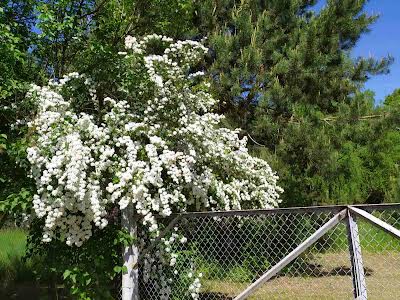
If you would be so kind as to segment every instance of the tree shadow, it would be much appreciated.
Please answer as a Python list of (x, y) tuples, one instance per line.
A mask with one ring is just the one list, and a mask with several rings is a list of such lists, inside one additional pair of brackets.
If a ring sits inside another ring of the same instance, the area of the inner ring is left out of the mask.
[[(326, 270), (322, 265), (318, 264), (308, 263), (300, 275), (306, 275), (312, 277), (318, 277), (339, 276), (351, 276), (351, 267), (347, 266), (339, 266), (334, 268), (330, 270)], [(368, 267), (364, 267), (364, 272), (365, 276), (369, 276), (373, 275), (374, 270)]]
[(200, 293), (199, 298), (201, 300), (233, 300), (234, 298), (222, 293), (216, 292), (202, 292), (204, 293)]

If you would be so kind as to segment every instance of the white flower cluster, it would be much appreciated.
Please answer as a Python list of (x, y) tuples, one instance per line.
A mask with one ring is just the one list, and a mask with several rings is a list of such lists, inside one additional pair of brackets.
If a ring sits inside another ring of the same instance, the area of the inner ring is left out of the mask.
[[(189, 285), (189, 289), (188, 289), (192, 298), (196, 300), (199, 299), (199, 294), (201, 286), (200, 278), (202, 277), (202, 273), (200, 273), (199, 272), (198, 277), (195, 278), (192, 284)], [(188, 274), (189, 278), (192, 278), (193, 274), (194, 273), (190, 273)]]
[[(189, 209), (239, 209), (243, 207), (269, 207), (277, 205), (280, 188), (276, 186), (277, 177), (265, 161), (252, 157), (247, 152), (245, 139), (239, 139), (238, 132), (216, 127), (222, 118), (208, 111), (216, 101), (204, 90), (191, 88), (192, 75), (188, 73), (189, 66), (198, 60), (208, 51), (201, 44), (191, 41), (180, 41), (173, 43), (171, 39), (151, 34), (139, 42), (134, 37), (126, 37), (126, 47), (133, 52), (126, 55), (126, 59), (133, 55), (140, 57), (155, 88), (152, 98), (148, 99), (142, 114), (137, 114), (126, 100), (106, 98), (109, 109), (104, 115), (102, 122), (96, 121), (94, 116), (73, 111), (71, 103), (74, 99), (64, 100), (60, 89), (73, 78), (82, 78), (75, 72), (46, 87), (34, 87), (31, 92), (38, 98), (39, 112), (32, 125), (38, 134), (36, 145), (28, 149), (28, 158), (32, 165), (32, 174), (36, 181), (37, 191), (34, 201), (34, 208), (38, 217), (46, 219), (44, 240), (49, 242), (57, 231), (65, 236), (68, 244), (80, 245), (90, 237), (94, 226), (104, 228), (107, 224), (106, 216), (108, 204), (118, 204), (123, 209), (130, 203), (134, 203), (137, 214), (143, 216), (143, 223), (157, 235), (158, 227), (153, 214), (169, 215), (173, 212)], [(146, 43), (157, 39), (168, 44), (163, 55), (146, 54)], [(96, 95), (90, 86), (90, 95)], [(90, 85), (91, 81), (86, 78), (85, 83)], [(202, 76), (197, 72), (194, 76)]]
[[(57, 82), (51, 82), (45, 87), (34, 86), (28, 96), (36, 98), (39, 107), (37, 117), (29, 125), (37, 132), (37, 138), (28, 151), (28, 158), (32, 167), (32, 177), (36, 180), (37, 192), (33, 201), (33, 208), (38, 218), (44, 219), (43, 241), (48, 242), (55, 238), (61, 238), (69, 245), (81, 246), (83, 242), (91, 237), (96, 227), (101, 229), (107, 226), (107, 213), (117, 204), (122, 210), (132, 203), (151, 239), (157, 237), (160, 231), (155, 215), (169, 216), (174, 212), (193, 210), (222, 210), (275, 207), (278, 203), (281, 190), (277, 185), (277, 177), (265, 161), (250, 156), (246, 147), (246, 138), (240, 139), (237, 132), (219, 126), (222, 116), (209, 112), (216, 102), (207, 91), (209, 84), (197, 80), (203, 76), (203, 71), (192, 72), (191, 68), (202, 59), (207, 50), (202, 44), (192, 41), (175, 41), (163, 36), (149, 35), (139, 41), (132, 36), (125, 39), (126, 51), (118, 52), (129, 76), (138, 76), (131, 82), (142, 82), (133, 89), (124, 82), (119, 83), (120, 93), (127, 95), (122, 99), (103, 98), (103, 105), (98, 105), (95, 82), (87, 77), (73, 72)], [(72, 91), (76, 80), (82, 80), (88, 89), (88, 99), (98, 111), (93, 114), (77, 110), (74, 96), (65, 96), (65, 90)], [(168, 240), (164, 240), (163, 250), (159, 254), (168, 258), (163, 260), (168, 267), (174, 267), (179, 258), (169, 245), (176, 241), (184, 244), (187, 238), (174, 235)], [(197, 300), (200, 283), (199, 278), (191, 273), (194, 281), (189, 288), (193, 298)], [(170, 294), (169, 277), (160, 282), (165, 298)], [(151, 45), (158, 42), (165, 47), (162, 54), (153, 54)], [(148, 271), (160, 272), (154, 263), (148, 256), (147, 263)], [(133, 75), (132, 70), (145, 70), (145, 74)]]
[[(199, 299), (199, 293), (202, 286), (200, 280), (203, 274), (196, 271), (191, 263), (191, 257), (183, 251), (187, 242), (187, 238), (179, 234), (178, 233), (178, 227), (175, 227), (171, 234), (167, 237), (160, 238), (160, 243), (156, 243), (156, 249), (151, 253), (146, 253), (143, 258), (143, 279), (145, 284), (150, 284), (154, 290), (158, 292), (160, 299), (171, 299), (172, 291), (177, 292), (177, 289), (181, 290), (185, 287), (183, 282), (187, 283), (185, 294), (195, 299)], [(178, 259), (180, 262), (180, 266), (176, 266)], [(182, 276), (184, 277), (182, 282)], [(175, 287), (170, 287), (175, 285)]]
[[(189, 210), (225, 210), (255, 207), (263, 208), (277, 206), (281, 190), (277, 185), (277, 177), (265, 161), (250, 156), (246, 147), (246, 139), (240, 139), (237, 131), (218, 127), (222, 116), (209, 112), (216, 102), (208, 92), (206, 83), (194, 83), (193, 79), (201, 77), (203, 72), (190, 73), (190, 67), (199, 62), (208, 50), (200, 43), (192, 41), (174, 41), (167, 37), (152, 35), (139, 40), (133, 37), (125, 38), (126, 52), (121, 52), (124, 63), (136, 69), (138, 63), (148, 73), (137, 80), (146, 80), (152, 87), (150, 98), (148, 90), (140, 90), (144, 85), (138, 85), (134, 94), (142, 100), (132, 103), (129, 90), (120, 83), (121, 92), (127, 93), (125, 99), (104, 98), (106, 110), (99, 121), (98, 115), (76, 111), (73, 97), (64, 97), (63, 88), (73, 89), (72, 79), (83, 80), (87, 87), (91, 100), (97, 102), (95, 85), (92, 80), (73, 72), (57, 82), (44, 87), (34, 87), (29, 95), (38, 99), (39, 110), (36, 119), (29, 125), (36, 130), (37, 140), (28, 150), (28, 158), (32, 166), (32, 174), (37, 186), (37, 194), (34, 198), (34, 209), (38, 217), (45, 219), (43, 241), (49, 241), (56, 236), (64, 238), (69, 245), (79, 246), (90, 237), (95, 227), (104, 228), (107, 224), (107, 210), (118, 204), (122, 210), (131, 202), (152, 235), (157, 236), (159, 229), (154, 215), (167, 216), (174, 212)], [(148, 44), (156, 42), (164, 44), (164, 53), (154, 54)], [(136, 109), (138, 103), (143, 106), (142, 110)]]

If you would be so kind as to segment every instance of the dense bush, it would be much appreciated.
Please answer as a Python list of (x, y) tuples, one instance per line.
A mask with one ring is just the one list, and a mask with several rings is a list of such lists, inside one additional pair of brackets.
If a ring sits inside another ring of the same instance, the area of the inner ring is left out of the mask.
[[(113, 54), (117, 68), (115, 91), (105, 89), (88, 74), (71, 73), (58, 81), (51, 81), (47, 87), (33, 86), (27, 96), (37, 102), (37, 115), (27, 124), (33, 133), (31, 141), (32, 146), (27, 149), (31, 170), (31, 174), (36, 186), (36, 193), (33, 198), (33, 217), (37, 225), (31, 233), (31, 238), (42, 227), (42, 242), (51, 244), (42, 248), (35, 240), (31, 251), (49, 251), (45, 256), (51, 256), (59, 246), (59, 240), (67, 245), (87, 248), (95, 233), (107, 228), (110, 214), (117, 209), (123, 210), (132, 208), (134, 217), (139, 219), (144, 232), (142, 239), (156, 239), (160, 232), (156, 216), (169, 216), (174, 212), (197, 210), (224, 210), (248, 208), (268, 208), (277, 206), (281, 190), (277, 185), (278, 178), (265, 161), (249, 155), (246, 145), (246, 138), (239, 138), (238, 131), (221, 127), (220, 122), (223, 117), (211, 111), (216, 102), (208, 92), (209, 84), (202, 79), (204, 73), (195, 70), (208, 50), (197, 41), (175, 41), (164, 36), (150, 35), (140, 40), (130, 36), (126, 38), (124, 51)], [(162, 259), (155, 260), (144, 257), (144, 278), (159, 279), (160, 298), (167, 299), (171, 293), (171, 276), (167, 270), (175, 266), (177, 258), (171, 248), (174, 243), (183, 239), (173, 235), (161, 245), (158, 254)], [(82, 266), (79, 259), (71, 261), (68, 257), (68, 261), (74, 266), (75, 277), (64, 272), (64, 279), (73, 278), (73, 292), (83, 298), (88, 297), (88, 291), (79, 289), (87, 281), (88, 287), (92, 279), (89, 271)], [(197, 276), (190, 271), (186, 274), (191, 297), (197, 299), (200, 285)], [(109, 251), (113, 249), (110, 244), (98, 239), (103, 235), (98, 233), (99, 237), (94, 240)], [(86, 255), (75, 249), (70, 252), (79, 258)], [(100, 277), (108, 279), (113, 273), (102, 271)], [(111, 242), (116, 235), (112, 230), (109, 234)], [(105, 270), (111, 264), (104, 262)], [(104, 91), (100, 97), (99, 90)]]

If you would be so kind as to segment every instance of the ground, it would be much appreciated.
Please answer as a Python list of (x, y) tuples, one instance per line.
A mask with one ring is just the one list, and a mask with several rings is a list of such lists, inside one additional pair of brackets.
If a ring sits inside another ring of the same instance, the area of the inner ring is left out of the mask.
[[(269, 299), (352, 299), (352, 281), (349, 266), (348, 253), (326, 253), (314, 259), (321, 265), (323, 270), (314, 271), (308, 276), (286, 276), (278, 277), (263, 285), (250, 299), (264, 300)], [(363, 252), (363, 257), (367, 275), (368, 299), (375, 300), (400, 299), (400, 254), (397, 250), (378, 253)], [(238, 294), (247, 287), (249, 283), (240, 283), (214, 280), (205, 282), (204, 289), (211, 293), (220, 295), (219, 299), (229, 299), (233, 296)]]
[[(263, 285), (250, 299), (256, 300), (277, 299), (353, 299), (349, 256), (343, 227), (331, 236), (339, 237), (330, 244), (329, 250), (324, 252), (313, 250), (306, 256), (299, 257), (295, 268), (286, 268), (284, 273)], [(365, 268), (368, 296), (370, 300), (378, 300), (400, 299), (400, 242), (388, 235), (364, 223), (360, 222), (362, 253)], [(0, 230), (0, 299), (26, 299), (25, 289), (29, 295), (29, 299), (35, 299), (33, 292), (39, 293), (37, 287), (31, 286), (34, 281), (31, 266), (21, 261), (26, 241), (26, 235), (24, 231), (17, 229)], [(232, 299), (247, 287), (251, 283), (240, 279), (241, 275), (236, 272), (237, 281), (233, 281), (232, 270), (224, 270), (229, 275), (221, 279), (207, 280), (203, 278), (202, 300), (225, 300)], [(1, 294), (5, 287), (9, 290), (18, 290), (18, 293)], [(45, 294), (45, 288), (40, 292)], [(238, 265), (239, 272), (242, 267)]]

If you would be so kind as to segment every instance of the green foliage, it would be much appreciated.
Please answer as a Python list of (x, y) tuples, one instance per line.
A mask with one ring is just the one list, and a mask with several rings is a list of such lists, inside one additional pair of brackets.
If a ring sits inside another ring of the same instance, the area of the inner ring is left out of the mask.
[(36, 223), (31, 226), (31, 229), (28, 237), (27, 252), (26, 259), (40, 257), (42, 260), (35, 265), (37, 280), (44, 282), (63, 283), (68, 287), (71, 294), (78, 299), (113, 299), (113, 295), (116, 295), (120, 277), (118, 276), (123, 270), (121, 252), (122, 246), (133, 242), (128, 233), (122, 232), (118, 224), (113, 224), (108, 226), (103, 230), (98, 230), (91, 239), (80, 248), (67, 246), (63, 241), (55, 241), (48, 244), (41, 242), (42, 236), (40, 229), (40, 224)]
[[(29, 82), (41, 79), (41, 70), (37, 68), (29, 49), (33, 36), (31, 29), (34, 20), (33, 13), (34, 1), (26, 0), (17, 2), (9, 1), (3, 1), (0, 5), (0, 167), (1, 171), (0, 178), (0, 213), (6, 212), (12, 214), (19, 213), (28, 208), (26, 191), (30, 189), (31, 182), (27, 178), (25, 156), (26, 158), (26, 140), (27, 132), (23, 124), (15, 125), (18, 120), (24, 119), (32, 113), (31, 103), (22, 100)], [(20, 199), (22, 204), (16, 204)]]
[(4, 153), (7, 149), (7, 143), (6, 145), (7, 139), (7, 135), (5, 134), (0, 134), (0, 153)]
[[(209, 67), (214, 80), (213, 88), (217, 98), (222, 100), (220, 107), (234, 125), (245, 129), (244, 134), (250, 135), (254, 153), (268, 160), (280, 176), (284, 188), (283, 205), (290, 206), (324, 204), (395, 201), (393, 180), (379, 172), (383, 159), (376, 157), (375, 140), (385, 134), (379, 118), (362, 118), (370, 115), (381, 114), (373, 105), (373, 95), (359, 91), (369, 76), (388, 72), (388, 67), (393, 60), (390, 56), (378, 61), (371, 58), (352, 60), (350, 52), (362, 34), (369, 31), (369, 27), (378, 17), (368, 16), (363, 10), (366, 1), (331, 1), (317, 14), (311, 10), (316, 1), (292, 0), (287, 1), (243, 1), (235, 6), (229, 1), (223, 1), (214, 6), (214, 13), (208, 12), (212, 20), (204, 21), (211, 32), (209, 44), (216, 54)], [(399, 160), (393, 158), (385, 166), (391, 165), (390, 178), (399, 178), (394, 169)], [(392, 182), (392, 192), (387, 192), (388, 182)], [(388, 156), (387, 147), (381, 155)]]
[[(59, 284), (64, 282), (75, 299), (112, 299), (117, 293), (119, 274), (125, 270), (121, 265), (122, 261), (120, 254), (122, 246), (133, 242), (129, 234), (120, 230), (114, 225), (105, 232), (99, 232), (90, 243), (85, 246), (82, 251), (77, 248), (66, 247), (64, 243), (54, 244), (48, 247), (40, 241), (41, 236), (36, 229), (37, 224), (32, 227), (30, 234), (20, 229), (5, 229), (0, 231), (0, 292), (18, 288), (18, 284), (38, 282), (44, 284)], [(104, 247), (103, 251), (99, 253), (99, 247)]]
[(4, 200), (0, 202), (0, 212), (5, 214), (12, 215), (17, 221), (21, 216), (21, 215), (25, 213), (30, 211), (31, 205), (32, 195), (31, 191), (27, 190), (23, 186), (18, 192), (9, 194)]
[(400, 104), (400, 88), (398, 89), (396, 89), (392, 94), (388, 95), (384, 101), (384, 106), (387, 108), (393, 108), (391, 109), (398, 107)]
[[(39, 84), (72, 71), (92, 74), (96, 82), (107, 87), (107, 91), (99, 91), (97, 96), (101, 107), (105, 92), (112, 95), (117, 90), (114, 78), (120, 76), (116, 57), (109, 55), (120, 49), (126, 35), (140, 36), (153, 32), (176, 38), (206, 39), (211, 51), (202, 68), (209, 73), (214, 96), (221, 100), (218, 109), (226, 115), (229, 126), (244, 128), (243, 134), (251, 137), (252, 152), (268, 161), (281, 178), (280, 185), (284, 187), (283, 206), (319, 204), (400, 202), (400, 88), (388, 96), (382, 105), (375, 107), (372, 93), (360, 91), (370, 76), (387, 72), (392, 59), (350, 58), (350, 52), (362, 35), (370, 30), (370, 26), (378, 17), (364, 13), (365, 0), (330, 0), (318, 14), (311, 9), (319, 0), (220, 1), (162, 0), (71, 0), (7, 0), (0, 3), (0, 171), (0, 215), (20, 216), (30, 212), (33, 183), (27, 175), (26, 147), (31, 141), (30, 132), (25, 123), (35, 113), (35, 104), (25, 100), (24, 94), (31, 82)], [(84, 299), (93, 298), (97, 291), (106, 298), (110, 295), (106, 290), (115, 275), (123, 270), (117, 257), (120, 245), (127, 241), (127, 235), (118, 231), (116, 225), (102, 232), (98, 232), (80, 252), (61, 244), (41, 244), (39, 233), (33, 225), (28, 241), (28, 257), (40, 256), (46, 258), (43, 270), (37, 261), (38, 276), (45, 280), (64, 280), (78, 298)], [(264, 264), (269, 260), (260, 255), (243, 259), (251, 264)], [(82, 103), (82, 111), (93, 109), (88, 103)], [(245, 274), (232, 270), (238, 277), (248, 279)]]
[(13, 13), (7, 5), (2, 4), (0, 7), (0, 71), (1, 69), (0, 78), (0, 104), (8, 97), (12, 96), (14, 93), (22, 88), (25, 81), (29, 79), (27, 61), (27, 55), (26, 48), (27, 46), (24, 42), (25, 35), (27, 35), (26, 28), (21, 28), (29, 25), (19, 23), (9, 15)]
[(15, 256), (20, 258), (24, 255), (25, 251), (26, 239), (26, 232), (20, 229), (4, 229), (0, 231), (0, 263), (2, 266), (9, 265), (11, 257)]
[[(311, 10), (316, 1), (305, 0), (271, 1), (204, 1), (123, 1), (15, 1), (13, 7), (19, 8), (12, 11), (9, 5), (3, 5), (1, 13), (1, 26), (4, 42), (1, 49), (6, 67), (1, 71), (4, 78), (17, 81), (22, 90), (27, 81), (41, 81), (46, 77), (59, 77), (68, 71), (90, 72), (100, 84), (107, 80), (108, 92), (113, 92), (115, 83), (108, 79), (118, 75), (115, 59), (109, 54), (120, 48), (126, 34), (139, 35), (154, 32), (180, 38), (207, 38), (211, 53), (205, 65), (213, 79), (213, 93), (221, 101), (220, 110), (228, 116), (233, 126), (240, 126), (259, 143), (265, 145), (266, 149), (254, 147), (254, 151), (275, 164), (286, 188), (285, 204), (338, 203), (347, 197), (347, 202), (359, 202), (367, 193), (365, 189), (368, 184), (356, 187), (341, 173), (335, 183), (330, 183), (336, 170), (343, 170), (337, 159), (343, 155), (347, 158), (351, 153), (365, 162), (358, 147), (352, 147), (354, 141), (335, 138), (341, 128), (328, 128), (336, 125), (320, 121), (325, 118), (350, 113), (352, 103), (369, 103), (370, 97), (358, 92), (369, 76), (387, 72), (391, 57), (376, 61), (370, 58), (352, 60), (348, 54), (361, 35), (369, 30), (369, 26), (377, 17), (363, 13), (365, 1), (330, 1), (318, 15)], [(17, 101), (10, 120), (6, 120), (4, 107), (10, 108), (12, 103), (8, 100), (0, 108), (3, 112), (1, 133), (9, 135), (9, 144), (27, 134), (27, 130), (10, 134), (10, 124), (34, 111), (31, 105)], [(15, 95), (19, 89), (12, 83), (4, 82), (4, 99), (10, 99), (10, 91)], [(364, 174), (357, 170), (357, 160), (349, 160), (355, 165), (346, 171), (358, 178)], [(340, 197), (330, 191), (347, 181), (354, 186), (345, 186)], [(7, 158), (5, 165), (14, 165), (16, 157)], [(22, 176), (11, 177), (13, 182), (23, 181)], [(300, 199), (292, 203), (293, 196), (298, 194)], [(2, 156), (7, 156), (2, 145)], [(17, 68), (17, 64), (23, 64), (24, 68)], [(100, 100), (104, 92), (98, 91)], [(7, 189), (19, 189), (18, 185)], [(34, 23), (37, 30), (31, 30)]]
[(19, 284), (34, 281), (34, 274), (31, 261), (26, 261), (22, 260), (25, 253), (26, 239), (26, 232), (20, 229), (1, 229), (0, 233), (0, 297), (8, 298), (3, 293), (13, 289)]

